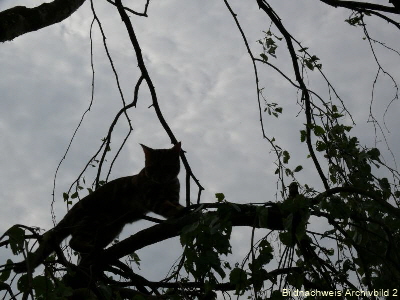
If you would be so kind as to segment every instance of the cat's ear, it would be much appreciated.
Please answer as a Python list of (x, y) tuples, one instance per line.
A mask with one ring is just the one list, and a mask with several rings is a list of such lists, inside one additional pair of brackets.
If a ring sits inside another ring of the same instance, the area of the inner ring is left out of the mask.
[(152, 149), (142, 144), (140, 144), (142, 147), (146, 158), (148, 155), (150, 155), (150, 153)]
[(181, 149), (181, 142), (179, 142), (175, 144), (172, 149), (175, 151), (179, 153)]

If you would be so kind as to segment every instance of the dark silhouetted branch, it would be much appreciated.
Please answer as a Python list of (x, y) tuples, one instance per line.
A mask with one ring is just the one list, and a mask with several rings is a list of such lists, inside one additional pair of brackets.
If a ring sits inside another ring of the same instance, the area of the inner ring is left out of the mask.
[[(202, 215), (202, 213), (191, 213), (181, 218), (174, 220), (170, 220), (163, 223), (155, 225), (146, 229), (142, 230), (126, 239), (103, 251), (102, 255), (99, 256), (98, 261), (104, 264), (115, 261), (122, 257), (130, 254), (133, 252), (145, 247), (179, 235), (184, 227), (198, 221)], [(240, 212), (232, 208), (230, 218), (233, 226), (244, 226), (260, 228), (264, 228), (272, 230), (284, 230), (283, 218), (279, 209), (278, 206), (274, 205), (265, 208), (268, 210), (268, 219), (260, 221), (257, 214), (257, 207), (253, 205), (239, 204), (234, 205), (240, 209)], [(228, 205), (232, 205), (228, 203), (226, 204), (216, 204), (217, 206)], [(217, 212), (208, 212), (205, 214), (217, 214)]]
[(62, 21), (74, 13), (86, 0), (55, 0), (50, 3), (45, 3), (33, 8), (29, 8), (22, 6), (16, 6), (7, 10), (0, 12), (0, 42), (10, 41), (17, 37), (26, 33), (38, 30)]

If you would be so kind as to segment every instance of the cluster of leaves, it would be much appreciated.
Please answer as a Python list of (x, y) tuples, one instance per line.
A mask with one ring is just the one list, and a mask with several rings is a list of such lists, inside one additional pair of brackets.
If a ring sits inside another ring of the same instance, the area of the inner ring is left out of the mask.
[[(217, 192), (216, 197), (219, 205), (216, 211), (202, 214), (198, 221), (184, 228), (181, 234), (181, 243), (185, 247), (184, 254), (185, 259), (184, 264), (185, 269), (196, 281), (204, 284), (204, 291), (211, 300), (215, 295), (213, 291), (219, 282), (216, 273), (223, 280), (226, 276), (229, 269), (229, 283), (234, 289), (236, 295), (242, 296), (247, 291), (252, 289), (258, 294), (262, 289), (266, 280), (273, 280), (265, 267), (273, 258), (273, 248), (269, 241), (265, 238), (258, 242), (251, 251), (251, 260), (247, 263), (237, 264), (232, 268), (228, 262), (222, 260), (221, 257), (231, 254), (230, 236), (232, 228), (231, 219), (231, 215), (232, 211), (243, 212), (239, 207), (232, 203), (226, 201), (224, 194)], [(257, 212), (259, 222), (258, 226), (265, 226), (268, 217), (267, 210), (263, 207), (258, 207)]]
[(335, 274), (337, 281), (343, 286), (351, 272), (356, 273), (360, 280), (360, 284), (370, 289), (384, 288), (384, 289), (396, 287), (400, 279), (400, 258), (398, 250), (400, 243), (400, 234), (398, 230), (392, 230), (400, 227), (400, 220), (389, 213), (385, 213), (379, 203), (364, 197), (350, 193), (340, 193), (340, 196), (332, 196), (322, 200), (319, 206), (313, 208), (312, 214), (317, 215), (324, 215), (324, 211), (330, 214), (325, 216), (333, 227), (333, 229), (325, 232), (324, 237), (334, 238), (337, 242), (337, 254), (340, 258), (335, 263), (338, 272)]
[[(26, 273), (19, 277), (16, 286), (20, 293), (34, 293), (36, 299), (56, 300), (60, 300), (72, 295), (72, 289), (64, 284), (59, 278), (52, 276), (38, 275), (34, 276), (30, 273)], [(28, 244), (27, 239), (31, 238), (24, 233), (27, 228), (22, 229), (19, 225), (15, 225), (6, 231), (2, 238), (8, 237), (6, 245), (10, 247), (14, 255), (18, 255), (24, 253), (24, 257), (30, 254), (25, 252)], [(14, 263), (11, 259), (8, 259), (6, 263), (0, 271), (0, 283), (4, 284), (10, 279), (11, 273)], [(38, 231), (38, 228), (29, 228), (35, 237), (39, 236), (36, 231)], [(51, 256), (46, 260), (53, 260), (55, 256)], [(11, 279), (12, 283), (16, 277), (15, 277)]]
[(30, 274), (23, 274), (18, 281), (17, 288), (22, 292), (28, 291), (32, 288), (35, 294), (35, 299), (52, 300), (60, 300), (67, 299), (67, 297), (72, 296), (73, 292), (72, 288), (67, 286), (59, 279), (55, 277), (51, 277), (43, 275), (38, 275), (31, 279), (29, 278)]
[(295, 174), (293, 174), (299, 172), (303, 169), (303, 165), (298, 165), (293, 169), (289, 168), (288, 166), (291, 156), (289, 151), (283, 149), (278, 145), (275, 142), (275, 138), (274, 138), (270, 141), (274, 144), (274, 148), (278, 159), (276, 163), (277, 164), (277, 168), (275, 170), (275, 174), (279, 174), (280, 175), (284, 174), (288, 177), (294, 178)]
[[(398, 187), (395, 183), (390, 184), (386, 177), (378, 178), (374, 171), (385, 166), (380, 157), (380, 151), (376, 148), (362, 147), (358, 139), (349, 135), (353, 128), (338, 121), (344, 116), (339, 112), (337, 107), (333, 105), (324, 115), (331, 120), (322, 126), (314, 124), (309, 127), (317, 138), (316, 145), (316, 151), (323, 153), (328, 163), (329, 180), (331, 185), (348, 188), (342, 192), (324, 199), (316, 206), (312, 207), (312, 214), (326, 217), (334, 229), (325, 233), (324, 237), (331, 237), (334, 232), (341, 258), (335, 262), (338, 272), (336, 276), (342, 285), (350, 270), (357, 273), (363, 285), (369, 288), (393, 288), (395, 283), (400, 280), (400, 257), (397, 250), (400, 244), (400, 232), (393, 228), (400, 228), (400, 222), (398, 218), (398, 208), (388, 203), (395, 203)], [(305, 142), (307, 133), (304, 129), (301, 133), (301, 141)], [(391, 172), (395, 180), (397, 176), (395, 172)]]
[[(204, 283), (205, 293), (211, 292), (218, 281), (214, 273), (215, 271), (222, 279), (226, 277), (225, 268), (230, 268), (229, 263), (221, 261), (221, 255), (229, 255), (231, 252), (230, 237), (232, 229), (232, 225), (230, 219), (230, 212), (232, 208), (223, 204), (215, 213), (209, 214), (205, 213), (198, 221), (184, 228), (183, 229), (180, 238), (181, 243), (185, 248), (184, 253), (185, 259), (184, 266), (186, 271), (194, 277), (196, 281)], [(215, 196), (223, 200), (224, 195), (220, 193)]]
[(346, 22), (352, 26), (362, 26), (363, 22), (363, 13), (355, 12), (354, 12), (344, 21)]
[(283, 108), (276, 103), (274, 102), (270, 103), (263, 94), (264, 87), (259, 90), (259, 93), (264, 100), (265, 104), (264, 112), (267, 112), (270, 116), (272, 115), (277, 118), (278, 118), (281, 113), (282, 115), (283, 109)]
[(263, 287), (266, 280), (271, 279), (271, 277), (265, 267), (273, 258), (273, 249), (271, 245), (268, 240), (264, 238), (256, 245), (252, 251), (253, 256), (251, 261), (248, 265), (248, 270), (246, 270), (241, 266), (237, 263), (232, 270), (229, 277), (230, 283), (235, 285), (235, 294), (241, 296), (252, 287), (257, 294)]
[(282, 39), (283, 38), (277, 36), (269, 30), (267, 31), (263, 31), (264, 35), (265, 34), (264, 38), (257, 41), (262, 47), (263, 51), (260, 55), (264, 62), (268, 62), (268, 56), (273, 56), (271, 57), (277, 58), (276, 53), (277, 47), (278, 49), (277, 41), (281, 41)]
[(322, 69), (322, 64), (317, 61), (321, 60), (315, 55), (309, 55), (307, 52), (308, 48), (306, 46), (305, 48), (301, 48), (300, 50), (297, 50), (304, 55), (300, 56), (298, 56), (298, 57), (302, 63), (302, 65), (307, 67), (308, 69), (312, 71), (316, 68), (318, 69)]
[[(331, 119), (331, 122), (322, 126), (314, 124), (309, 126), (317, 138), (316, 145), (316, 150), (323, 153), (329, 164), (329, 178), (332, 184), (337, 185), (349, 185), (363, 189), (367, 191), (375, 192), (386, 201), (393, 195), (387, 178), (377, 178), (373, 173), (373, 167), (378, 168), (384, 165), (380, 159), (380, 151), (376, 148), (361, 147), (359, 139), (348, 135), (353, 128), (337, 121), (344, 116), (338, 112), (337, 106), (332, 105), (331, 109), (326, 112), (325, 116)], [(301, 130), (301, 141), (305, 143), (306, 137), (306, 130)]]
[(281, 213), (285, 216), (283, 221), (285, 230), (279, 234), (279, 238), (282, 243), (287, 246), (292, 247), (295, 245), (296, 240), (300, 241), (305, 238), (308, 221), (310, 217), (310, 209), (311, 203), (310, 199), (305, 197), (302, 195), (298, 195), (294, 198), (289, 198), (284, 201), (280, 205)]
[[(313, 115), (312, 123), (306, 125), (307, 129), (299, 131), (301, 142), (306, 142), (308, 129), (316, 138), (315, 149), (326, 157), (329, 186), (343, 188), (343, 192), (336, 192), (328, 197), (323, 197), (316, 201), (301, 195), (283, 202), (280, 207), (284, 218), (285, 231), (279, 234), (280, 242), (288, 248), (294, 248), (298, 242), (296, 266), (304, 269), (302, 274), (292, 273), (286, 277), (286, 284), (299, 289), (312, 282), (315, 286), (356, 288), (349, 280), (350, 274), (357, 276), (360, 285), (368, 289), (386, 289), (395, 287), (400, 280), (400, 256), (398, 251), (400, 244), (400, 232), (394, 228), (400, 228), (399, 211), (396, 205), (399, 194), (397, 182), (399, 181), (398, 173), (385, 165), (382, 161), (380, 152), (376, 147), (368, 148), (361, 145), (359, 139), (350, 135), (352, 127), (344, 124), (345, 109), (339, 110), (336, 105), (324, 103), (325, 110)], [(290, 159), (290, 153), (274, 144), (274, 148), (278, 156), (278, 166), (276, 174), (294, 177), (294, 172), (302, 171), (302, 166), (297, 166), (293, 172), (286, 166)], [(324, 217), (333, 228), (311, 239), (307, 227), (310, 216)], [(248, 285), (249, 275), (241, 268), (235, 270), (235, 278), (242, 293)], [(322, 69), (318, 57), (306, 55), (302, 62), (309, 70)], [(383, 166), (394, 177), (391, 183), (387, 177), (378, 178), (376, 171)], [(336, 241), (337, 249), (324, 247), (319, 243), (325, 239)], [(311, 192), (315, 194), (313, 189), (305, 186), (306, 193)], [(300, 247), (301, 242), (308, 247)], [(300, 51), (306, 53), (306, 47)], [(353, 21), (357, 23), (357, 15)], [(321, 123), (317, 123), (317, 118)]]

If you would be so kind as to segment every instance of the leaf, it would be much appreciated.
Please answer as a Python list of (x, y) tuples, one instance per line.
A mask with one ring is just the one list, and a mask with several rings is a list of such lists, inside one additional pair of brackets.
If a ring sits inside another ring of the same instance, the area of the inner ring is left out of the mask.
[(10, 244), (13, 254), (17, 254), (21, 252), (22, 251), (25, 239), (25, 235), (24, 230), (17, 226), (13, 226), (5, 233), (9, 236), (9, 240)]
[(283, 150), (283, 163), (287, 164), (290, 158), (290, 156), (289, 152), (285, 150), (284, 152)]
[(29, 275), (26, 274), (22, 275), (19, 279), (17, 283), (17, 287), (19, 291), (24, 292), (25, 290), (28, 286), (29, 282), (28, 276)]
[(47, 296), (48, 292), (53, 290), (54, 288), (53, 282), (47, 277), (46, 276), (38, 275), (40, 276), (36, 276), (33, 280), (33, 285), (35, 292), (36, 296)]
[(300, 165), (298, 165), (294, 170), (294, 172), (298, 172), (302, 170), (304, 168)]
[(292, 247), (293, 245), (292, 237), (290, 232), (282, 232), (279, 234), (279, 238), (280, 240), (284, 245)]
[(327, 147), (326, 143), (325, 143), (321, 141), (317, 141), (316, 144), (316, 150), (320, 152), (324, 151), (328, 148)]
[(311, 70), (311, 71), (314, 70), (314, 66), (313, 63), (308, 60), (305, 60), (305, 64), (307, 68)]
[[(0, 273), (0, 282), (5, 282), (9, 277), (11, 272), (11, 265), (13, 265), (13, 262), (9, 259), (8, 259), (5, 267), (3, 271), (1, 272)], [(10, 267), (8, 267), (9, 265)]]
[(261, 53), (260, 56), (263, 60), (263, 61), (267, 62), (268, 60), (268, 56), (263, 53)]
[(335, 252), (333, 248), (329, 248), (331, 249), (327, 249), (326, 254), (330, 256), (333, 256)]
[(69, 198), (69, 194), (65, 192), (64, 191), (63, 196), (64, 201), (67, 201)]
[(301, 130), (300, 133), (300, 138), (301, 142), (304, 142), (306, 140), (307, 134), (305, 130)]
[(301, 48), (301, 49), (297, 51), (300, 52), (304, 52), (309, 49), (307, 48), (309, 47), (303, 47), (305, 48)]
[(315, 125), (315, 126), (313, 130), (315, 135), (318, 136), (323, 136), (321, 135), (325, 134), (325, 130), (320, 126), (319, 125)]
[(265, 265), (269, 263), (273, 258), (273, 249), (269, 242), (265, 239), (261, 241), (258, 248), (259, 250), (259, 254), (253, 261), (253, 266), (257, 265), (257, 268), (261, 268), (260, 269)]
[(76, 192), (72, 194), (71, 197), (73, 199), (77, 198), (78, 196), (78, 192)]
[(373, 148), (371, 149), (367, 152), (371, 159), (376, 161), (380, 162), (379, 155), (380, 157), (380, 153), (379, 149), (375, 148)]
[(138, 267), (140, 266), (140, 262), (141, 260), (138, 255), (134, 252), (129, 255)]
[(236, 266), (231, 272), (229, 276), (230, 283), (235, 285), (235, 290), (236, 288), (235, 294), (238, 295), (243, 295), (245, 291), (249, 284), (248, 277), (247, 279), (247, 274), (244, 270), (237, 267)]
[(216, 193), (215, 196), (216, 197), (218, 202), (221, 202), (225, 200), (225, 197), (223, 193)]

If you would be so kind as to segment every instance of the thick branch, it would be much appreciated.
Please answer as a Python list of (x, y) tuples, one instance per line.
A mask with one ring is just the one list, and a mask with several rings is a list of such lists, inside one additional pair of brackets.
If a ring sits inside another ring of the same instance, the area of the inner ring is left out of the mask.
[(342, 7), (350, 9), (366, 9), (375, 11), (379, 11), (398, 14), (400, 13), (399, 4), (396, 3), (396, 1), (390, 1), (388, 2), (392, 2), (395, 7), (391, 7), (372, 3), (353, 1), (349, 1), (329, 0), (320, 0), (320, 1), (325, 3), (334, 7)]
[(0, 12), (0, 42), (10, 41), (19, 36), (29, 32), (35, 31), (62, 21), (74, 13), (86, 0), (55, 0), (50, 3), (44, 3), (39, 6), (33, 8), (29, 8), (22, 6), (17, 6)]
[[(179, 219), (167, 221), (162, 224), (158, 224), (143, 230), (135, 234), (104, 251), (99, 258), (99, 262), (107, 264), (142, 248), (179, 235), (182, 229), (182, 228), (199, 220), (202, 214), (200, 213), (191, 213)], [(281, 213), (277, 206), (273, 206), (266, 208), (268, 211), (268, 219), (260, 221), (257, 215), (256, 207), (252, 205), (243, 205), (236, 205), (240, 208), (240, 212), (232, 209), (230, 218), (233, 226), (246, 226), (260, 228), (266, 228), (272, 230), (284, 230)], [(208, 212), (208, 214), (218, 214), (215, 212)]]
[[(135, 234), (113, 246), (103, 251), (98, 261), (106, 264), (117, 260), (122, 257), (130, 254), (135, 251), (145, 247), (179, 235), (184, 227), (198, 221), (202, 215), (201, 211), (200, 213), (191, 213), (179, 219), (168, 220), (161, 224), (154, 225)], [(235, 204), (234, 206), (239, 210), (233, 209), (230, 212), (230, 220), (233, 226), (245, 226), (259, 228), (265, 228), (271, 230), (284, 230), (284, 226), (283, 221), (285, 217), (279, 209), (278, 205), (271, 203), (270, 206), (265, 208), (267, 211), (264, 215), (268, 218), (260, 220), (257, 210), (257, 206), (249, 204)], [(400, 217), (400, 211), (381, 199), (376, 194), (354, 187), (336, 187), (327, 191), (312, 199), (313, 205), (318, 204), (321, 198), (342, 192), (353, 193), (366, 196), (379, 202), (382, 206), (393, 214)], [(226, 204), (201, 204), (206, 208), (216, 208), (225, 205), (233, 205), (227, 202)], [(211, 211), (206, 214), (217, 214), (217, 212)]]

